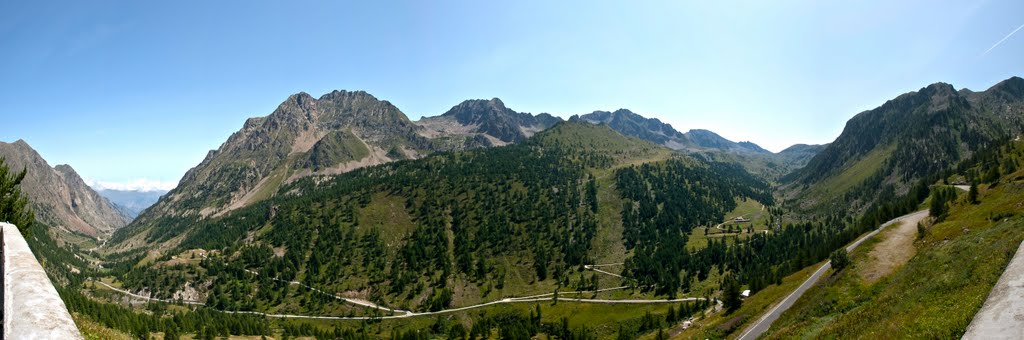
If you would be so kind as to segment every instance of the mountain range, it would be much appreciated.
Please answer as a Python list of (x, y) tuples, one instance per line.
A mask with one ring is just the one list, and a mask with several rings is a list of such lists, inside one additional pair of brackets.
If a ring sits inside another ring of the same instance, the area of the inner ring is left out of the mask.
[(753, 143), (745, 141), (737, 143), (724, 138), (713, 132), (701, 129), (696, 129), (683, 133), (676, 130), (670, 125), (655, 118), (646, 118), (627, 109), (620, 109), (613, 112), (603, 111), (596, 111), (579, 117), (581, 120), (596, 124), (602, 123), (623, 134), (636, 137), (677, 150), (698, 151), (710, 149), (737, 153), (760, 154), (770, 154), (770, 152)]
[[(185, 174), (179, 185), (139, 218), (138, 227), (174, 218), (198, 219), (218, 215), (272, 197), (281, 186), (307, 176), (335, 175), (363, 167), (405, 159), (417, 159), (430, 154), (517, 143), (562, 121), (557, 117), (544, 113), (536, 115), (511, 110), (499, 99), (464, 101), (441, 115), (413, 121), (392, 104), (361, 91), (335, 91), (316, 98), (304, 93), (292, 95), (267, 117), (251, 118), (218, 149), (210, 151), (203, 161)], [(984, 145), (1020, 132), (1021, 78), (1013, 77), (982, 92), (953, 89), (951, 85), (938, 83), (898, 97), (880, 107), (854, 116), (834, 143), (823, 145), (796, 145), (774, 154), (750, 142), (733, 142), (710, 131), (696, 129), (683, 133), (655, 118), (646, 118), (627, 109), (594, 112), (573, 118), (593, 124), (603, 124), (620, 133), (688, 153), (711, 153), (713, 158), (741, 163), (754, 172), (773, 178), (789, 173), (782, 181), (787, 198), (803, 197), (801, 204), (807, 210), (870, 179), (874, 186), (905, 192), (913, 179), (968, 157), (976, 145)], [(110, 222), (110, 213), (92, 223), (74, 223), (74, 230), (94, 234), (101, 230), (112, 231), (125, 223)], [(124, 219), (140, 212), (138, 204), (117, 213)], [(829, 178), (857, 178), (833, 189)], [(874, 200), (869, 194), (853, 205), (862, 208)], [(828, 188), (829, 194), (805, 188), (814, 186)], [(940, 148), (941, 152), (927, 152), (926, 148)], [(844, 169), (858, 174), (843, 174)], [(58, 166), (56, 172), (68, 170)]]
[[(304, 93), (292, 95), (267, 116), (252, 118), (182, 178), (179, 184), (131, 222), (114, 204), (87, 187), (68, 165), (51, 167), (22, 141), (0, 146), (13, 168), (26, 167), (36, 175), (23, 186), (45, 223), (76, 233), (112, 239), (86, 256), (108, 267), (95, 273), (123, 289), (162, 299), (187, 299), (215, 310), (305, 315), (400, 316), (518, 301), (525, 295), (560, 313), (559, 289), (565, 299), (669, 299), (710, 294), (732, 312), (743, 286), (753, 294), (750, 301), (772, 295), (757, 292), (780, 287), (885, 220), (917, 209), (925, 198), (968, 212), (976, 219), (1010, 224), (1019, 208), (1019, 157), (1024, 147), (1010, 143), (1024, 131), (1024, 80), (1015, 76), (978, 93), (937, 82), (854, 116), (834, 142), (823, 145), (798, 144), (774, 154), (750, 142), (733, 142), (705, 129), (680, 132), (670, 125), (626, 110), (598, 111), (564, 120), (551, 115), (516, 112), (499, 99), (463, 101), (441, 115), (413, 121), (394, 105), (362, 91), (335, 91), (316, 98)], [(934, 219), (917, 227), (918, 236), (939, 252), (952, 234), (958, 245), (977, 244), (961, 226), (941, 226), (942, 235), (927, 236), (929, 226), (945, 217), (937, 213)], [(999, 207), (999, 215), (974, 209), (970, 199), (959, 200), (944, 183), (987, 184), (980, 196)], [(706, 327), (701, 337), (726, 337), (736, 330), (728, 324), (748, 322), (754, 315), (748, 310), (722, 319), (719, 327)], [(647, 316), (617, 320), (619, 334), (654, 332), (649, 311)], [(456, 315), (475, 324), (491, 311)], [(96, 297), (108, 293), (94, 284), (82, 287)], [(616, 328), (604, 324), (597, 331), (609, 338)], [(708, 306), (680, 305), (692, 313)], [(539, 303), (529, 320), (541, 320)], [(953, 330), (965, 319), (958, 314)]]
[[(302, 93), (292, 95), (267, 117), (251, 118), (219, 148), (211, 151), (201, 163), (186, 173), (177, 187), (169, 192), (151, 208), (140, 214), (129, 232), (122, 236), (135, 235), (159, 223), (181, 223), (223, 214), (274, 196), (282, 186), (308, 176), (331, 176), (370, 166), (406, 159), (418, 159), (430, 154), (519, 143), (563, 120), (545, 113), (535, 115), (511, 110), (499, 99), (464, 101), (441, 115), (412, 121), (396, 107), (365, 92), (334, 91), (318, 98)], [(683, 151), (707, 151), (768, 156), (774, 155), (750, 142), (735, 143), (706, 130), (695, 130), (683, 134), (655, 119), (648, 119), (627, 110), (619, 110), (612, 113), (595, 112), (579, 118), (590, 123), (604, 124), (621, 133), (670, 147), (686, 146)]]

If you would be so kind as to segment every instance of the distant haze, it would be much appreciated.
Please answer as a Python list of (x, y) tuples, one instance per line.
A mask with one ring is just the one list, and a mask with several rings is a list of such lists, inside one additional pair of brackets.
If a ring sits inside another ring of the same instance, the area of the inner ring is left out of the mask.
[(100, 195), (106, 198), (125, 214), (133, 218), (137, 217), (138, 214), (158, 201), (161, 196), (167, 192), (166, 190), (149, 190), (147, 191), (100, 189), (93, 186)]

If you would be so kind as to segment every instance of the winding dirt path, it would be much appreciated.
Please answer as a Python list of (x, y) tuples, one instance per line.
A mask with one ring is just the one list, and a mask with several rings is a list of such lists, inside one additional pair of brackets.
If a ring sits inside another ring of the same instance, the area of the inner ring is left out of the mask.
[(925, 218), (928, 214), (916, 214), (904, 219), (897, 228), (891, 228), (882, 234), (883, 239), (868, 253), (869, 260), (860, 271), (861, 277), (870, 284), (892, 273), (916, 254), (916, 249), (913, 244), (917, 234), (917, 224)]

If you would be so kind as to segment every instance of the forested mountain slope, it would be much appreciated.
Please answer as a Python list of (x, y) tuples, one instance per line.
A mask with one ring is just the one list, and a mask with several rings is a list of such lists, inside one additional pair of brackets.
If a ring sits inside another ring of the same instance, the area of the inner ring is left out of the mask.
[[(598, 288), (594, 274), (583, 275), (583, 267), (610, 250), (627, 259), (626, 272), (642, 278), (637, 285), (661, 294), (674, 295), (688, 291), (694, 280), (707, 279), (715, 252), (724, 250), (724, 243), (693, 258), (679, 256), (673, 245), (683, 246), (692, 227), (720, 222), (740, 198), (771, 202), (768, 185), (736, 166), (686, 157), (650, 143), (620, 135), (606, 127), (566, 121), (519, 144), (436, 155), (359, 169), (336, 177), (312, 176), (284, 185), (274, 197), (220, 216), (202, 220), (183, 233), (172, 225), (155, 227), (148, 237), (157, 244), (182, 234), (182, 241), (126, 273), (122, 278), (126, 287), (154, 292), (159, 297), (173, 297), (187, 285), (200, 291), (208, 305), (229, 309), (314, 313), (366, 313), (343, 303), (290, 290), (269, 278), (298, 281), (321, 289), (398, 308), (425, 311), (499, 299), (503, 296), (550, 293), (556, 287)], [(619, 247), (595, 246), (595, 238), (613, 224), (622, 225), (612, 235)], [(200, 260), (184, 260), (199, 249), (210, 257)], [(670, 254), (673, 259), (669, 267), (654, 265)], [(599, 197), (614, 197), (615, 204), (601, 203)], [(687, 270), (689, 280), (682, 282), (679, 272)]]
[(808, 212), (829, 208), (837, 208), (856, 213), (862, 212), (874, 202), (905, 193), (920, 178), (946, 170), (979, 150), (1020, 134), (1024, 117), (1024, 79), (1013, 77), (997, 84), (984, 92), (957, 91), (949, 84), (937, 83), (890, 100), (878, 108), (860, 113), (848, 122), (842, 134), (809, 162), (807, 166), (785, 178), (785, 195), (797, 210)]
[(12, 171), (28, 170), (26, 176), (21, 185), (23, 195), (27, 196), (35, 213), (36, 220), (44, 224), (70, 232), (83, 234), (93, 237), (109, 237), (110, 234), (126, 225), (130, 219), (115, 208), (113, 204), (90, 188), (69, 165), (59, 165), (52, 167), (33, 149), (23, 139), (12, 143), (0, 143), (0, 157), (5, 158), (5, 162)]

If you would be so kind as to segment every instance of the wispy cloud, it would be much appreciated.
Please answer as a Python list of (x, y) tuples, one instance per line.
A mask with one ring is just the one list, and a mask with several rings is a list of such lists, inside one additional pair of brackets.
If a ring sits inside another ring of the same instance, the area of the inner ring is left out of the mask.
[(153, 180), (143, 178), (127, 182), (110, 182), (87, 179), (86, 182), (89, 186), (96, 190), (105, 190), (140, 191), (146, 192), (151, 191), (167, 191), (175, 188), (178, 183)]
[(1003, 38), (997, 42), (982, 54), (983, 57), (985, 55), (997, 47), (1017, 32), (1024, 28), (1024, 24), (1022, 24), (1022, 25), (1018, 27)]

